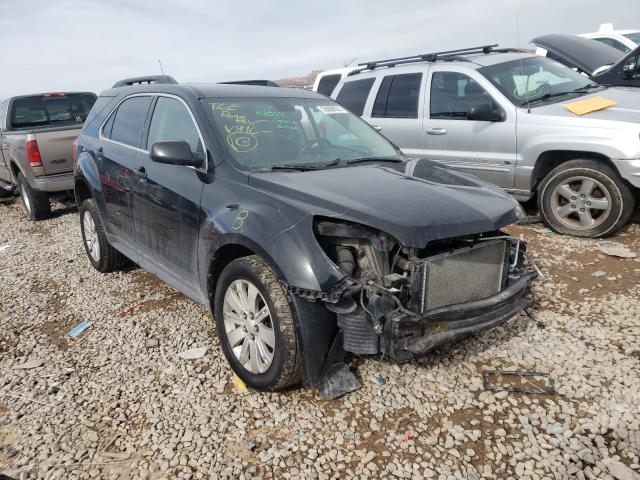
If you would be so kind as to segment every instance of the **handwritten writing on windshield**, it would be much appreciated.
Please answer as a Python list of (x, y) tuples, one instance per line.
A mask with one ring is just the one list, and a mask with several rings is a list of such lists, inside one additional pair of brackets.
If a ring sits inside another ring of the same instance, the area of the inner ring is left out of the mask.
[(225, 119), (224, 129), (227, 143), (233, 150), (239, 153), (245, 153), (253, 150), (258, 146), (259, 142), (257, 135), (272, 132), (269, 130), (261, 130), (260, 123), (269, 121), (267, 119), (249, 120), (246, 115), (237, 112), (239, 104), (228, 104), (221, 102), (212, 104), (212, 109), (214, 113), (218, 114), (221, 119)]

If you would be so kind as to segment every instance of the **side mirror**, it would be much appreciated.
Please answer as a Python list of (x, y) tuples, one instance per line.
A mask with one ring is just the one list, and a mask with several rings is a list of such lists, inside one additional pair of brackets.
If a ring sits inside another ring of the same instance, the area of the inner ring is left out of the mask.
[(190, 145), (184, 141), (162, 141), (153, 144), (150, 151), (150, 157), (152, 161), (159, 163), (166, 164), (200, 167), (204, 159), (202, 154), (192, 152)]
[(474, 105), (469, 111), (467, 118), (470, 120), (483, 121), (496, 122), (500, 122), (506, 120), (506, 116), (505, 112), (501, 109), (494, 109), (490, 102), (484, 102), (479, 104)]

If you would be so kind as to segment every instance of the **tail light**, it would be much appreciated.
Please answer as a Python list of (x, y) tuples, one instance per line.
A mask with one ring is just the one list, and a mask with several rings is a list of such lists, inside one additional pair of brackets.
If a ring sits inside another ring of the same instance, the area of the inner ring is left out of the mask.
[(25, 144), (25, 148), (27, 156), (27, 159), (31, 168), (42, 168), (43, 165), (37, 142), (35, 139), (28, 139)]
[(72, 157), (74, 161), (74, 163), (77, 157), (77, 138), (75, 138), (72, 143)]

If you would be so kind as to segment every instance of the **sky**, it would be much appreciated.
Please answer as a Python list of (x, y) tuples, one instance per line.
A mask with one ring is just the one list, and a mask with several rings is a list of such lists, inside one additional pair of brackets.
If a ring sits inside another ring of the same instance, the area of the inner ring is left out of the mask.
[(550, 33), (579, 33), (596, 31), (601, 23), (613, 22), (615, 28), (640, 28), (640, 10), (637, 0), (448, 0), (325, 0), (321, 1), (261, 0), (193, 0), (0, 0), (0, 97), (50, 91), (93, 91), (98, 93), (122, 78), (160, 73), (160, 59), (165, 72), (183, 83), (193, 82), (202, 83), (253, 78), (274, 79), (307, 75), (311, 70), (337, 68), (356, 57), (356, 62), (494, 43), (504, 46), (527, 46), (534, 36)]

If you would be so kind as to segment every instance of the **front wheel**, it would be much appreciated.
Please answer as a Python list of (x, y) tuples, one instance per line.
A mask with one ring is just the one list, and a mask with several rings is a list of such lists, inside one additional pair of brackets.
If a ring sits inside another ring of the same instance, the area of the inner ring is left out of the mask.
[(214, 315), (219, 336), (224, 353), (233, 370), (246, 384), (255, 389), (265, 391), (277, 391), (301, 382), (301, 354), (298, 343), (293, 316), (293, 308), (288, 301), (284, 289), (272, 271), (259, 256), (249, 256), (232, 261), (223, 271), (217, 283), (214, 301)]
[(613, 234), (626, 225), (634, 209), (634, 198), (631, 191), (614, 170), (607, 165), (593, 160), (572, 160), (557, 167), (544, 178), (540, 187), (538, 197), (538, 206), (543, 219), (547, 226), (558, 233), (584, 237), (605, 237)]

